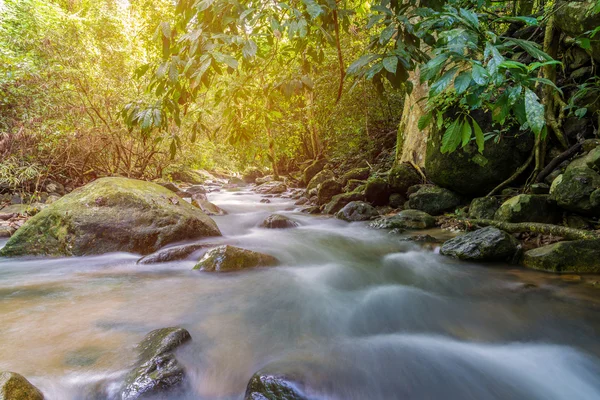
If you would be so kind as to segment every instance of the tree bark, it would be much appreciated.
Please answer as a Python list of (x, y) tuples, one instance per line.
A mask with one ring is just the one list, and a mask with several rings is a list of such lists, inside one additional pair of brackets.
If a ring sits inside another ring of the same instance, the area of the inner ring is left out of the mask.
[(427, 127), (421, 131), (418, 127), (418, 121), (426, 112), (424, 108), (425, 104), (424, 98), (427, 96), (429, 89), (426, 83), (420, 83), (419, 78), (419, 71), (410, 72), (409, 79), (413, 86), (412, 92), (405, 96), (403, 113), (399, 125), (397, 134), (396, 163), (411, 162), (420, 167), (424, 167), (427, 142), (431, 127)]

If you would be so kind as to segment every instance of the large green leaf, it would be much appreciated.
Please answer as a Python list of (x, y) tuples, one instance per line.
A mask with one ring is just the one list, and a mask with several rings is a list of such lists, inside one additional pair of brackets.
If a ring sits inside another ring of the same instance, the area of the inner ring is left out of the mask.
[(461, 120), (457, 118), (447, 128), (442, 138), (442, 145), (440, 150), (443, 154), (455, 151), (461, 143), (462, 137), (462, 125)]
[(475, 137), (479, 153), (483, 153), (485, 140), (484, 135), (481, 128), (477, 122), (474, 118), (472, 118), (473, 130)]
[(526, 118), (529, 125), (532, 131), (537, 135), (541, 132), (545, 124), (544, 107), (539, 101), (538, 96), (531, 90), (525, 87), (525, 108)]
[(462, 147), (465, 147), (469, 142), (470, 141), (472, 132), (471, 127), (468, 121), (466, 119), (463, 123), (461, 131)]
[(457, 94), (461, 94), (465, 92), (468, 88), (472, 80), (470, 72), (466, 71), (467, 72), (462, 72), (455, 78), (454, 82), (454, 86), (457, 93)]
[(389, 56), (383, 59), (383, 65), (386, 70), (392, 73), (396, 73), (397, 66), (398, 64), (398, 60), (397, 56)]
[(432, 118), (432, 114), (433, 113), (429, 112), (425, 114), (418, 120), (418, 129), (420, 130), (424, 130), (431, 122)]
[(479, 85), (483, 85), (487, 84), (489, 77), (489, 76), (486, 70), (481, 65), (477, 64), (473, 64), (472, 69), (472, 77), (475, 82)]
[(453, 68), (448, 71), (440, 78), (431, 85), (430, 92), (430, 96), (435, 96), (445, 90), (450, 84), (455, 74), (456, 74), (457, 68)]

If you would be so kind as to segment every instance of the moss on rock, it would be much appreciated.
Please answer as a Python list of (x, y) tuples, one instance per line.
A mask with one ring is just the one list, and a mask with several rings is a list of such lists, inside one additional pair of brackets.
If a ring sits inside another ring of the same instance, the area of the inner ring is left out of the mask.
[(0, 400), (43, 400), (44, 398), (43, 394), (25, 378), (19, 374), (11, 372), (0, 372)]
[(522, 263), (526, 267), (541, 270), (555, 272), (590, 273), (600, 273), (600, 240), (578, 240), (570, 241), (560, 242), (530, 250), (524, 254)]
[(278, 260), (274, 257), (269, 255), (228, 245), (223, 245), (208, 251), (200, 260), (193, 269), (211, 272), (227, 272), (240, 270), (262, 266), (273, 266), (278, 264)]

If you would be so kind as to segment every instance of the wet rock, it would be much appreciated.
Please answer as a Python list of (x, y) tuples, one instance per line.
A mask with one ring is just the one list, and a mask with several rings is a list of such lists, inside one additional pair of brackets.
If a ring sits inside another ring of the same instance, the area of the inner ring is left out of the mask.
[(193, 185), (186, 190), (186, 192), (192, 196), (196, 195), (197, 194), (206, 194), (207, 192), (206, 188), (204, 186), (198, 185)]
[(0, 400), (43, 400), (44, 398), (43, 394), (25, 378), (19, 374), (12, 372), (0, 372)]
[(522, 222), (555, 223), (560, 219), (560, 214), (554, 204), (549, 201), (548, 195), (537, 195), (521, 194), (505, 201), (495, 213), (494, 219), (501, 221), (517, 223)]
[(343, 189), (342, 185), (334, 179), (330, 179), (325, 181), (319, 185), (317, 195), (317, 204), (322, 205), (327, 203), (336, 195), (341, 193)]
[(154, 330), (145, 337), (138, 347), (140, 351), (139, 359), (136, 365), (126, 378), (120, 393), (121, 400), (131, 400), (148, 398), (167, 393), (171, 396), (178, 393), (183, 389), (186, 379), (186, 372), (174, 355), (174, 351), (182, 345), (190, 341), (191, 337), (187, 330), (176, 327), (172, 327)]
[(190, 244), (186, 245), (175, 246), (163, 249), (142, 258), (137, 261), (138, 264), (148, 264), (168, 262), (172, 261), (181, 260), (186, 258), (196, 251), (208, 247), (213, 247), (209, 244)]
[(328, 161), (324, 159), (320, 159), (315, 161), (308, 166), (303, 172), (303, 182), (306, 186), (310, 182), (312, 178), (324, 168)]
[(402, 230), (407, 229), (426, 229), (434, 227), (436, 221), (434, 217), (422, 211), (410, 209), (408, 210), (404, 210), (393, 216), (387, 217), (374, 221), (370, 225), (371, 227), (377, 229), (398, 229)]
[(530, 250), (524, 253), (522, 262), (525, 267), (541, 270), (556, 272), (589, 273), (600, 273), (600, 240), (579, 240), (560, 242)]
[(309, 199), (305, 197), (301, 197), (293, 204), (296, 205), (303, 205), (309, 202)]
[(386, 205), (389, 200), (390, 192), (388, 182), (382, 178), (375, 177), (369, 179), (366, 184), (365, 191), (365, 197), (366, 201), (376, 206)]
[(335, 176), (332, 171), (328, 169), (324, 169), (315, 175), (310, 181), (307, 186), (306, 191), (309, 192), (314, 189), (318, 189), (319, 185), (328, 180), (334, 179), (336, 177)]
[(279, 194), (283, 193), (287, 191), (287, 187), (283, 182), (271, 181), (273, 182), (266, 183), (260, 186), (256, 189), (256, 192), (262, 194)]
[(448, 211), (454, 211), (461, 201), (459, 196), (447, 189), (431, 185), (425, 185), (409, 196), (408, 204), (409, 208), (423, 211), (431, 215), (439, 215)]
[(273, 214), (268, 217), (262, 222), (260, 226), (264, 228), (273, 229), (283, 229), (297, 227), (299, 224), (295, 221), (285, 216), (278, 214)]
[(487, 227), (461, 235), (447, 241), (441, 246), (440, 253), (444, 255), (450, 256), (464, 260), (475, 261), (493, 261), (504, 262), (511, 261), (515, 256), (519, 248), (518, 242), (512, 235), (493, 227)]
[(408, 163), (401, 163), (390, 170), (388, 178), (389, 187), (391, 192), (405, 195), (410, 187), (422, 183), (422, 178), (412, 165)]
[(403, 207), (403, 206), (406, 201), (406, 200), (404, 196), (398, 193), (392, 193), (394, 194), (390, 195), (389, 201), (389, 205), (393, 208), (399, 208)]
[(132, 179), (112, 177), (99, 179), (63, 197), (26, 222), (11, 238), (0, 252), (4, 256), (37, 255), (63, 256), (97, 254), (119, 251), (147, 254), (151, 253), (171, 243), (188, 239), (197, 239), (210, 236), (220, 236), (220, 232), (214, 221), (192, 205), (180, 199), (167, 189), (157, 184)]
[(333, 197), (330, 202), (326, 205), (324, 209), (324, 213), (329, 214), (334, 214), (341, 210), (344, 206), (353, 201), (364, 201), (365, 199), (364, 194), (358, 193), (345, 193), (334, 196)]
[(267, 198), (264, 198), (260, 200), (260, 203), (267, 203), (265, 204), (271, 203), (271, 200)]
[(274, 257), (269, 255), (228, 245), (223, 245), (208, 251), (200, 260), (193, 269), (211, 272), (227, 272), (240, 270), (262, 266), (273, 266), (278, 264), (278, 260)]
[(319, 214), (320, 212), (321, 211), (319, 206), (311, 206), (302, 210), (301, 212), (308, 214)]
[(267, 175), (260, 178), (256, 178), (255, 181), (257, 185), (260, 185), (274, 181), (274, 176), (272, 175)]
[(496, 212), (500, 206), (500, 202), (497, 198), (493, 197), (482, 197), (473, 199), (469, 207), (469, 217), (475, 219), (493, 219)]
[(379, 215), (378, 211), (372, 206), (366, 202), (358, 201), (354, 201), (349, 203), (336, 213), (335, 217), (349, 222), (360, 221), (365, 221), (373, 219)]
[(412, 235), (412, 236), (400, 239), (402, 241), (421, 243), (435, 244), (441, 242), (441, 240), (434, 237), (430, 235), (425, 234), (423, 235)]
[(284, 374), (273, 374), (266, 372), (259, 372), (254, 374), (248, 384), (244, 400), (309, 400), (302, 392), (301, 384), (294, 379)]
[(201, 209), (206, 215), (213, 216), (218, 216), (227, 215), (227, 212), (216, 205), (212, 203), (207, 200), (199, 200), (197, 197), (192, 200), (192, 205)]
[(567, 210), (591, 216), (600, 216), (600, 198), (598, 197), (600, 186), (600, 174), (591, 168), (581, 162), (575, 164), (575, 160), (566, 170), (563, 174), (558, 176), (553, 182), (550, 191), (550, 197), (561, 207)]
[(231, 177), (230, 179), (229, 177), (228, 184), (230, 185), (234, 185), (238, 187), (243, 187), (247, 185), (247, 184), (242, 178), (236, 177)]
[(367, 167), (363, 168), (357, 168), (350, 170), (342, 175), (340, 179), (342, 186), (346, 187), (350, 181), (363, 181), (369, 178), (370, 172), (370, 168)]
[(175, 193), (178, 193), (180, 190), (174, 183), (170, 182), (157, 182), (158, 184), (171, 191)]

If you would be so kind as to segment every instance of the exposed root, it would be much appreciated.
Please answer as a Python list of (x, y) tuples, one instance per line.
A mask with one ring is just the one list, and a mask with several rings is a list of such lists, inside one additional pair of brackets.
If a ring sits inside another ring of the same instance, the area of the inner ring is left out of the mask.
[(464, 222), (472, 225), (485, 226), (492, 226), (510, 233), (514, 233), (529, 232), (547, 235), (559, 236), (569, 240), (600, 240), (600, 232), (570, 228), (562, 226), (550, 224), (525, 222), (523, 223), (513, 223), (484, 219), (463, 219)]

